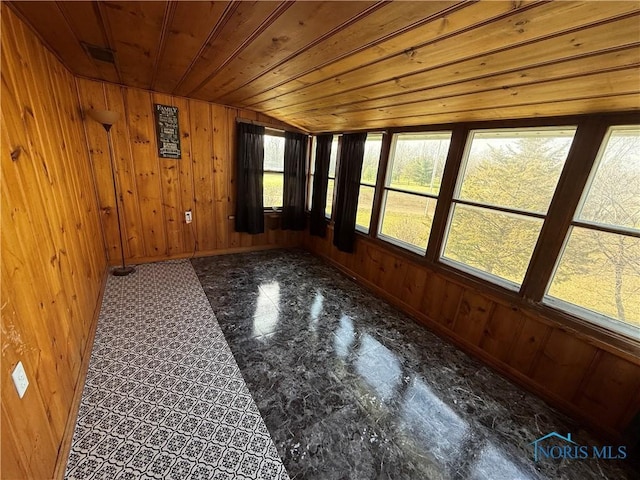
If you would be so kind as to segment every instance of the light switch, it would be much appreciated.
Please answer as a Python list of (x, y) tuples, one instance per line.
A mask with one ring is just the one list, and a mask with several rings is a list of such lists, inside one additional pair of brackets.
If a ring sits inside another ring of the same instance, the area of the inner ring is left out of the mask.
[(12, 373), (12, 378), (19, 396), (21, 398), (23, 397), (29, 384), (27, 376), (23, 366), (21, 362), (19, 361)]

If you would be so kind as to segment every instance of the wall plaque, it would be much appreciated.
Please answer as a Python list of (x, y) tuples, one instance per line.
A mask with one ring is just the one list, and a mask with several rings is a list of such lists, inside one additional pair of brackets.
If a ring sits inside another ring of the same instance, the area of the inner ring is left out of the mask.
[(181, 159), (181, 154), (180, 139), (178, 119), (178, 107), (158, 104), (155, 104), (155, 109), (156, 129), (158, 148), (158, 154), (160, 158)]

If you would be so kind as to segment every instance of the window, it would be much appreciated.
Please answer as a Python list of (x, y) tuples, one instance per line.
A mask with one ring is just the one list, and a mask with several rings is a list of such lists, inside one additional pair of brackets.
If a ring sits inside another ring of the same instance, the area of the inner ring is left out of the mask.
[[(332, 212), (333, 198), (335, 182), (336, 168), (339, 144), (339, 136), (334, 135), (332, 141), (328, 177), (327, 196), (325, 210), (325, 214), (327, 218), (331, 218)], [(312, 141), (312, 150), (310, 170), (310, 181), (308, 203), (308, 208), (310, 211), (312, 202), (313, 190), (313, 185), (315, 170), (315, 158), (317, 145), (315, 135)]]
[(540, 231), (572, 142), (576, 128), (531, 128), (515, 130), (487, 130), (470, 132), (454, 196), (441, 258), (444, 262), (513, 289), (517, 289), (524, 277)]
[(265, 133), (264, 138), (264, 165), (263, 188), (263, 200), (265, 208), (281, 208), (283, 204), (284, 170), (284, 150), (285, 140), (284, 135), (275, 131), (272, 133)]
[(595, 163), (590, 177), (575, 215), (562, 252), (544, 298), (546, 303), (595, 321), (613, 329), (636, 336), (640, 335), (640, 251), (640, 126), (616, 126), (609, 129)]
[(452, 132), (440, 133), (409, 133), (397, 134), (393, 137), (387, 173), (379, 234), (380, 238), (408, 249), (424, 254), (426, 250), (445, 164), (447, 158)]
[[(368, 134), (366, 139), (365, 148), (358, 201), (356, 219), (356, 229), (364, 233), (368, 233), (371, 219), (375, 189), (382, 143), (382, 134)], [(330, 187), (333, 189), (331, 182)]]
[(312, 207), (313, 189), (315, 170), (316, 153), (317, 145), (317, 137), (312, 135), (311, 148), (311, 152), (308, 169), (309, 178), (308, 182), (308, 186), (307, 203), (306, 207), (307, 211), (310, 211)]
[(335, 183), (337, 161), (338, 155), (339, 143), (338, 136), (334, 136), (331, 148), (330, 162), (328, 176), (327, 197), (326, 202), (326, 206), (325, 210), (327, 218), (331, 218), (332, 214), (332, 208), (334, 199)]

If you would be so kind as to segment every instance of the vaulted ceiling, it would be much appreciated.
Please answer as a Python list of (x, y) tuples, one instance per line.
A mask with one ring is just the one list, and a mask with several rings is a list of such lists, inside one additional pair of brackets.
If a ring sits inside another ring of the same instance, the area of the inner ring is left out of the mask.
[[(10, 2), (15, 9), (74, 73), (87, 77), (256, 110), (312, 132), (333, 131), (478, 120), (501, 119), (640, 109), (640, 1), (567, 2), (519, 1), (462, 2), (450, 1), (410, 2), (327, 2), (311, 1), (289, 2), (186, 2), (75, 2)], [(81, 43), (112, 49), (116, 63), (109, 63), (91, 58)]]

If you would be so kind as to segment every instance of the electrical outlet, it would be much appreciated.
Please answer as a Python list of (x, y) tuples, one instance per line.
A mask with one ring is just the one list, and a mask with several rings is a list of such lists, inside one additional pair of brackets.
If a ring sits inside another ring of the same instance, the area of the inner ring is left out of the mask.
[(185, 210), (185, 222), (188, 224), (192, 222), (192, 212), (191, 210), (187, 210), (186, 212)]
[(19, 361), (12, 373), (12, 378), (19, 396), (21, 398), (23, 397), (29, 384), (27, 376), (23, 366)]

